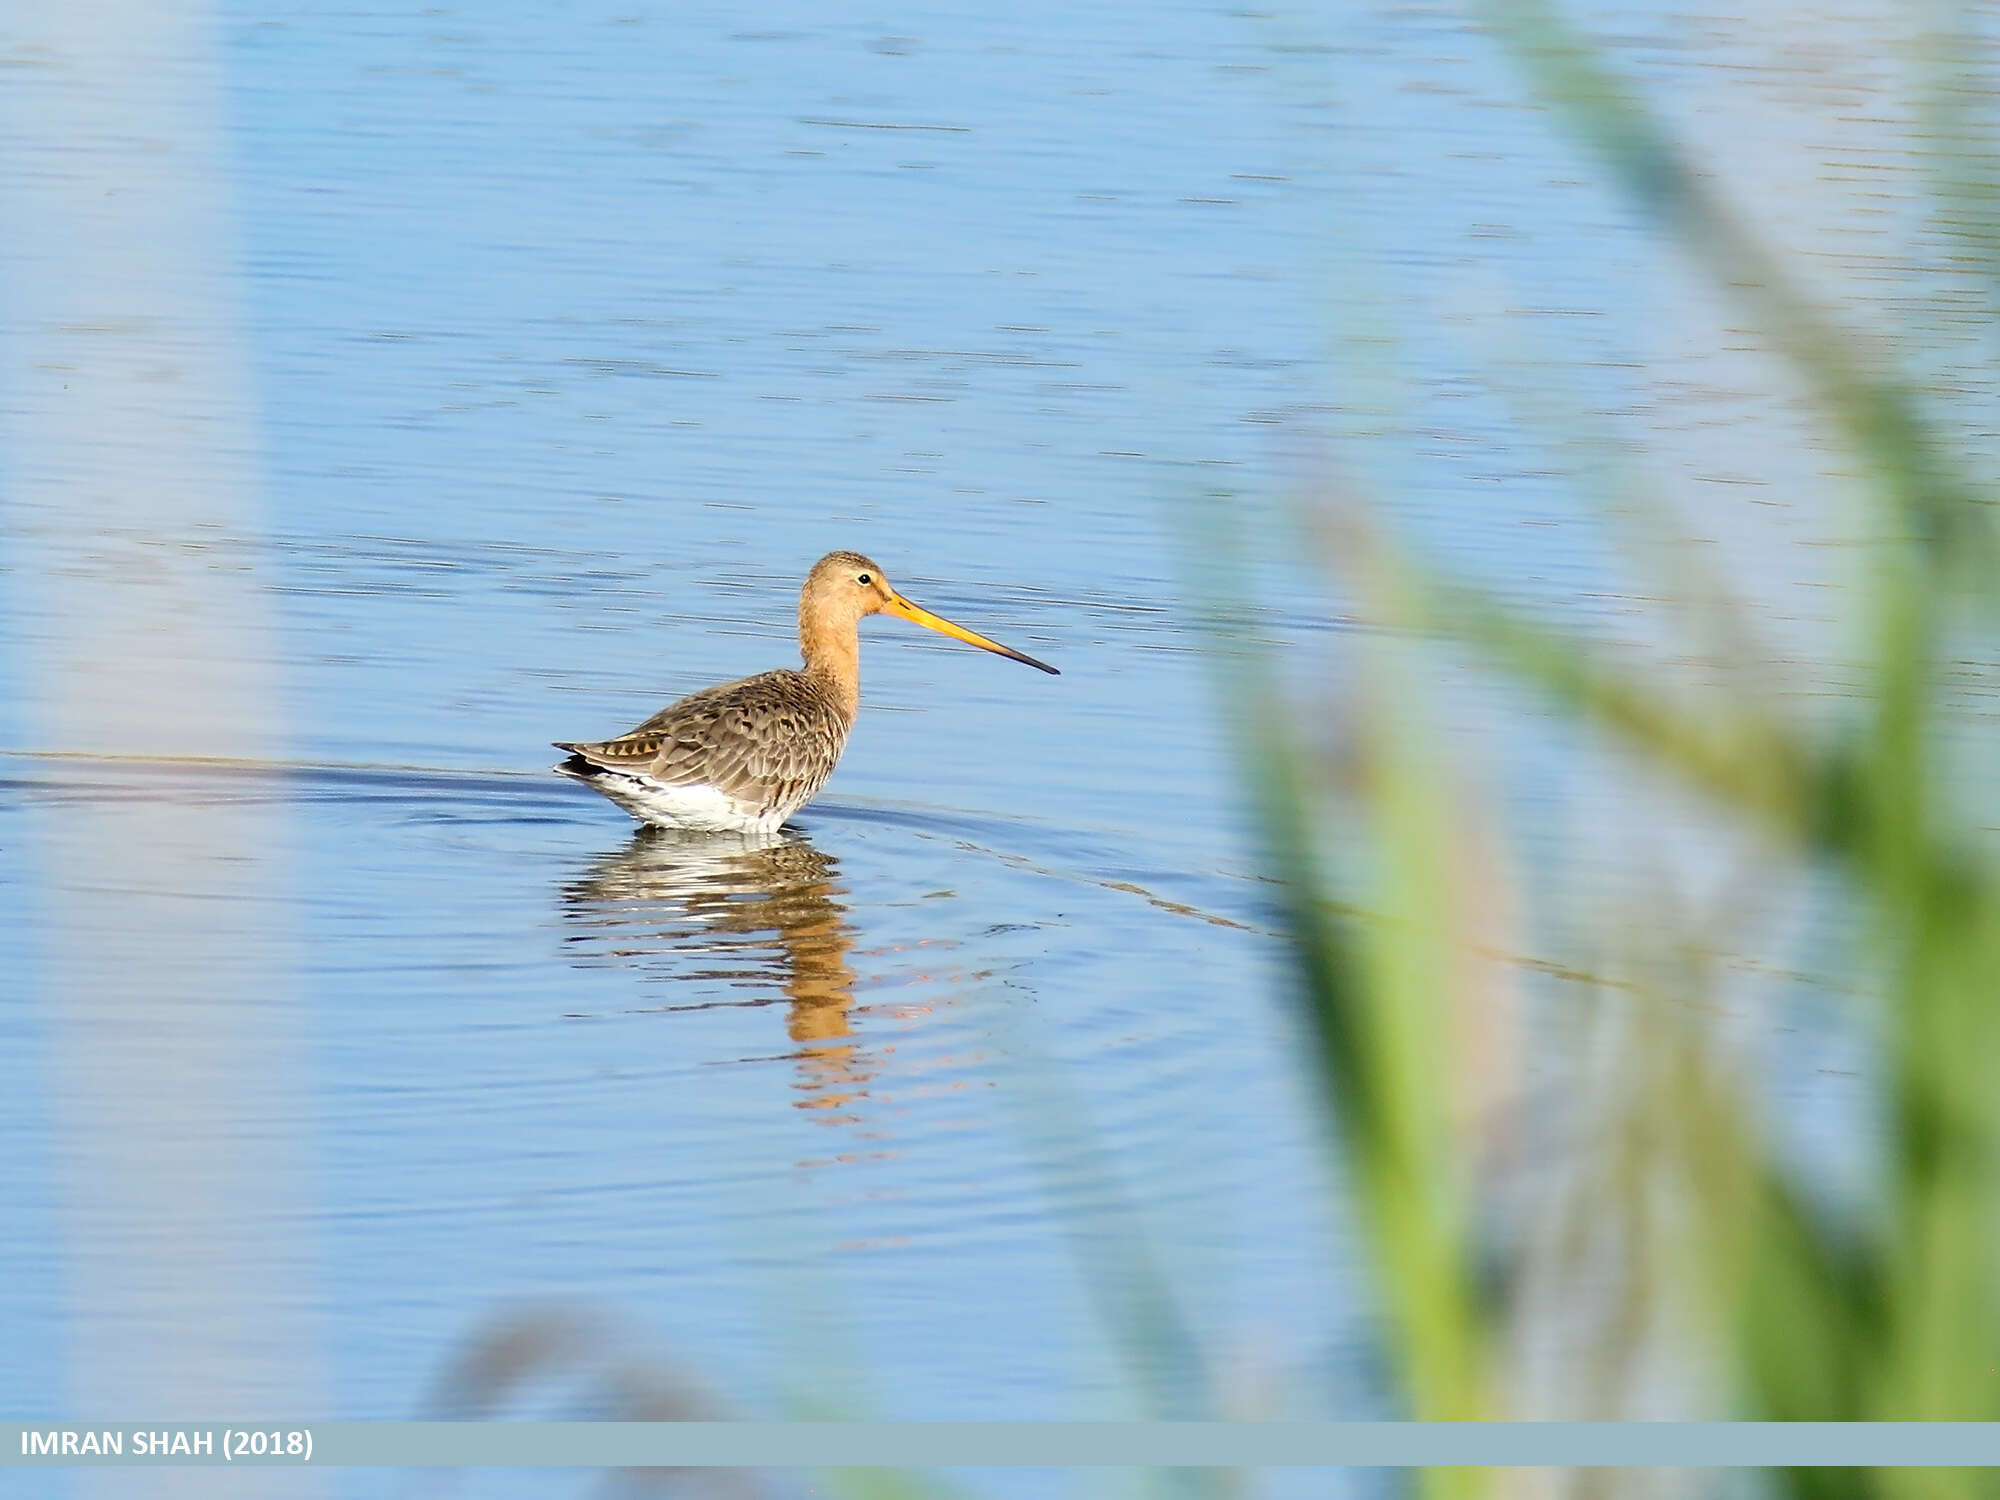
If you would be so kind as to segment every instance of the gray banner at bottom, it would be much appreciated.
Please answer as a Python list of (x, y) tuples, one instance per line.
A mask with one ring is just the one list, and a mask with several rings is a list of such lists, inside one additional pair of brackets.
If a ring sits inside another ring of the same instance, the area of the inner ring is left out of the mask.
[(1073, 1467), (1415, 1467), (1419, 1466), (1686, 1467), (1992, 1466), (2000, 1463), (2000, 1423), (1501, 1423), (1327, 1422), (1217, 1423), (853, 1423), (747, 1422), (638, 1423), (276, 1422), (252, 1425), (239, 1423), (0, 1424), (0, 1465), (254, 1465), (432, 1467)]

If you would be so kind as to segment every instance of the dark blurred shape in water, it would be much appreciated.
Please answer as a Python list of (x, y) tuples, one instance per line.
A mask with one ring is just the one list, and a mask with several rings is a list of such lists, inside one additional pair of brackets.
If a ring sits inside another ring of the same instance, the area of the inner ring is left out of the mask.
[[(549, 1419), (615, 1422), (722, 1421), (729, 1415), (717, 1398), (690, 1374), (620, 1335), (601, 1314), (581, 1305), (522, 1306), (494, 1313), (464, 1337), (437, 1376), (423, 1414), (429, 1420), (503, 1421), (534, 1395), (562, 1391), (559, 1412)], [(751, 1471), (720, 1468), (645, 1467), (616, 1470), (585, 1483), (607, 1494), (708, 1497), (712, 1500), (756, 1500), (771, 1493)]]

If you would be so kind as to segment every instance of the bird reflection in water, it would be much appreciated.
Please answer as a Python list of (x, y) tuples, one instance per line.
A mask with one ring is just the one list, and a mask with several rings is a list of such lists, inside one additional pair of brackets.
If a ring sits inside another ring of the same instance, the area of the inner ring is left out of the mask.
[(850, 1039), (855, 973), (847, 961), (854, 935), (838, 899), (837, 862), (793, 831), (760, 843), (690, 838), (647, 826), (623, 848), (602, 858), (563, 891), (564, 914), (577, 929), (567, 936), (572, 957), (643, 969), (675, 982), (740, 987), (757, 993), (742, 999), (709, 999), (659, 1008), (668, 1013), (788, 1001), (787, 1032), (799, 1048), (790, 1055), (800, 1068), (798, 1107), (828, 1111), (830, 1120), (852, 1121), (848, 1106), (863, 1093), (871, 1072), (866, 1051)]

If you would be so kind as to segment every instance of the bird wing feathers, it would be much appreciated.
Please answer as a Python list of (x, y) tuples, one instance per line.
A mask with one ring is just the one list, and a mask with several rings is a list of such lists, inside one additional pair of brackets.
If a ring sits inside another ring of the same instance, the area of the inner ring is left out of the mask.
[(557, 745), (599, 768), (642, 774), (665, 785), (711, 785), (740, 802), (756, 807), (804, 801), (824, 783), (837, 762), (850, 726), (829, 694), (802, 672), (781, 669), (703, 690), (667, 706), (627, 733), (602, 742)]

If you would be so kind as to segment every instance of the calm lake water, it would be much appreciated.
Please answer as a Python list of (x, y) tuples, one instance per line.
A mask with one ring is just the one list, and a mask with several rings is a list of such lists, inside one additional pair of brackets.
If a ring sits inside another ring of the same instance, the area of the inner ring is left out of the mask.
[[(511, 1417), (569, 1413), (632, 1360), (730, 1413), (936, 1419), (1380, 1415), (1366, 1284), (1330, 1197), (1276, 944), (1213, 694), (1187, 504), (1219, 508), (1246, 547), (1253, 618), (1324, 702), (1345, 613), (1294, 554), (1287, 507), (1338, 476), (1458, 562), (1596, 626), (1648, 637), (1631, 571), (1573, 479), (1583, 463), (1535, 413), (1581, 406), (1649, 448), (1638, 462), (1747, 593), (1800, 695), (1840, 691), (1848, 483), (1754, 338), (1562, 139), (1463, 14), (1427, 5), (1264, 11), (1031, 1), (975, 17), (948, 6), (830, 19), (819, 6), (223, 7), (210, 25), (137, 24), (126, 60), (92, 63), (88, 34), (18, 17), (0, 34), (11, 245), (0, 247), (7, 374), (0, 731), (0, 1327), (0, 1410), (27, 1419), (285, 1413), (372, 1420), (421, 1416), (465, 1342), (513, 1315), (593, 1332), (498, 1406)], [(1982, 400), (1961, 274), (1936, 273), (1904, 83), (1861, 7), (1777, 6), (1753, 24), (1630, 9), (1600, 16), (1630, 65), (1817, 289)], [(611, 804), (547, 774), (549, 740), (608, 736), (694, 687), (793, 661), (797, 581), (828, 548), (864, 549), (918, 602), (1060, 666), (1053, 679), (882, 619), (864, 628), (864, 714), (835, 780), (777, 849), (691, 852), (640, 838)], [(1507, 698), (1468, 680), (1450, 698), (1527, 848), (1615, 884), (1660, 806)], [(1805, 1136), (1846, 1108), (1828, 1040), (1793, 1037), (1778, 1053)], [(1171, 1283), (1206, 1369), (1121, 1325), (1150, 1274)], [(1052, 1475), (973, 1475), (989, 1493), (1087, 1493)], [(34, 1475), (21, 1493), (69, 1494), (75, 1476)]]

